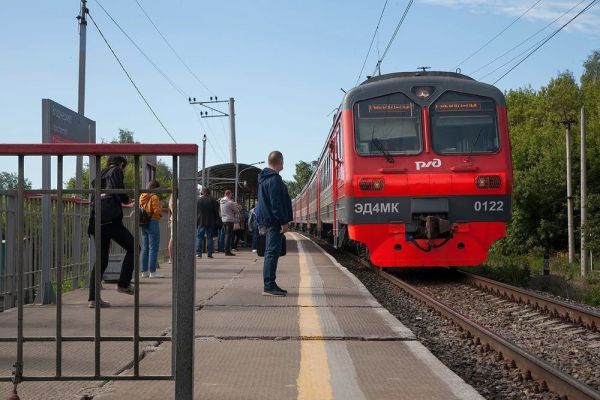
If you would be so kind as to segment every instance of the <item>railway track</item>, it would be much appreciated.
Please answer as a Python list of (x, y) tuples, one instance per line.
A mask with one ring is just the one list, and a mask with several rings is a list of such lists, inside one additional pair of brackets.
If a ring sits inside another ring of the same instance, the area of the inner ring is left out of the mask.
[[(441, 301), (426, 291), (387, 272), (378, 270), (381, 277), (396, 285), (411, 296), (452, 321), (464, 331), (471, 338), (483, 346), (485, 350), (493, 349), (504, 358), (512, 361), (529, 377), (540, 382), (542, 388), (546, 387), (551, 390), (562, 395), (564, 399), (600, 399), (600, 392), (554, 366), (540, 357), (508, 339), (491, 330), (482, 324)], [(556, 313), (559, 305), (555, 307), (549, 307), (550, 313)], [(571, 305), (561, 302), (560, 307), (565, 310)], [(485, 282), (485, 285), (491, 289), (496, 282)], [(468, 279), (477, 282), (479, 277), (469, 276)], [(503, 288), (504, 293), (508, 293), (510, 288)], [(526, 293), (520, 293), (521, 298), (525, 299)], [(584, 312), (579, 307), (575, 307), (579, 313)], [(591, 319), (598, 316), (590, 315)], [(553, 300), (542, 299), (549, 302)]]
[[(498, 334), (494, 323), (489, 323), (496, 318), (502, 307), (530, 318), (538, 316), (538, 321), (549, 329), (555, 329), (560, 322), (544, 321), (539, 318), (552, 319), (576, 325), (586, 332), (596, 332), (600, 324), (600, 315), (585, 308), (537, 295), (520, 289), (471, 274), (461, 274), (464, 279), (460, 284), (452, 283), (450, 288), (435, 283), (432, 288), (426, 284), (412, 284), (384, 270), (376, 269), (379, 275), (454, 323), (464, 332), (467, 338), (482, 346), (484, 351), (493, 350), (497, 352), (499, 358), (511, 361), (524, 372), (526, 378), (540, 382), (541, 390), (548, 389), (561, 395), (563, 400), (582, 399), (600, 399), (600, 376), (596, 375), (588, 379), (593, 385), (589, 385), (553, 365), (562, 358), (555, 358), (553, 363), (538, 355), (536, 349), (527, 348), (505, 332)], [(488, 318), (474, 317), (472, 311), (456, 306), (460, 297), (466, 298), (468, 303), (478, 296), (490, 306), (484, 310)], [(582, 351), (584, 359), (596, 364), (586, 366), (592, 374), (600, 362), (600, 340), (588, 351)], [(575, 358), (581, 358), (582, 354), (574, 354), (572, 349), (566, 351), (567, 356), (571, 355)], [(373, 268), (370, 264), (357, 257), (361, 264)], [(480, 292), (464, 296), (470, 290)], [(560, 331), (553, 334), (561, 336)], [(500, 324), (507, 322), (499, 319)], [(570, 337), (564, 337), (569, 342)]]

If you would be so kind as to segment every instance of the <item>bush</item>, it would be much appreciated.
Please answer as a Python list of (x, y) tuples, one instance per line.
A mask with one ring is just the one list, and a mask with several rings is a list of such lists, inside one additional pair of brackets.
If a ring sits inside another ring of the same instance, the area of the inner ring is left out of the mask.
[(531, 276), (531, 268), (526, 257), (522, 256), (506, 256), (489, 260), (483, 267), (482, 272), (490, 278), (509, 284), (517, 286), (526, 286)]

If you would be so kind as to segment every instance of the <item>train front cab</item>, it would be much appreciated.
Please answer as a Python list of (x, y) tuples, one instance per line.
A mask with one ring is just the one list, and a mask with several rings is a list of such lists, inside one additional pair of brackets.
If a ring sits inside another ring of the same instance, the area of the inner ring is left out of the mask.
[(474, 266), (485, 262), (490, 246), (497, 240), (504, 237), (511, 210), (512, 174), (506, 110), (503, 95), (495, 87), (459, 77), (433, 77), (390, 79), (359, 86), (357, 93), (348, 92), (341, 117), (344, 133), (344, 152), (348, 155), (341, 166), (345, 178), (338, 196), (338, 218), (341, 234), (348, 233), (348, 238), (365, 246), (374, 265), (385, 267), (448, 266)]

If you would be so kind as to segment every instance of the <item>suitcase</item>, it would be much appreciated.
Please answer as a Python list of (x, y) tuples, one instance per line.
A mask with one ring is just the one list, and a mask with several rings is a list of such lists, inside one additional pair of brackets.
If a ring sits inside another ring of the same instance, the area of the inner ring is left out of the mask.
[[(258, 236), (257, 247), (257, 252), (258, 256), (263, 257), (264, 257), (265, 250), (266, 246), (266, 235), (263, 235), (259, 234)], [(281, 234), (281, 237), (282, 243), (280, 256), (285, 256), (287, 253), (287, 241), (285, 235), (286, 234)]]

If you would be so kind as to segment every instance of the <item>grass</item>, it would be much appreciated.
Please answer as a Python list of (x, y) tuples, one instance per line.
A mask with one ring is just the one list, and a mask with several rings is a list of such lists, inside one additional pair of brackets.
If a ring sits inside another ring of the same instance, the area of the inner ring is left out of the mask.
[(552, 254), (550, 258), (550, 276), (543, 276), (543, 254), (532, 254), (520, 256), (516, 255), (503, 255), (492, 250), (485, 264), (472, 271), (502, 282), (513, 285), (546, 292), (582, 303), (594, 306), (600, 306), (600, 270), (591, 271), (590, 275), (586, 278), (580, 277), (580, 266), (578, 262), (569, 264), (567, 255), (563, 253)]

